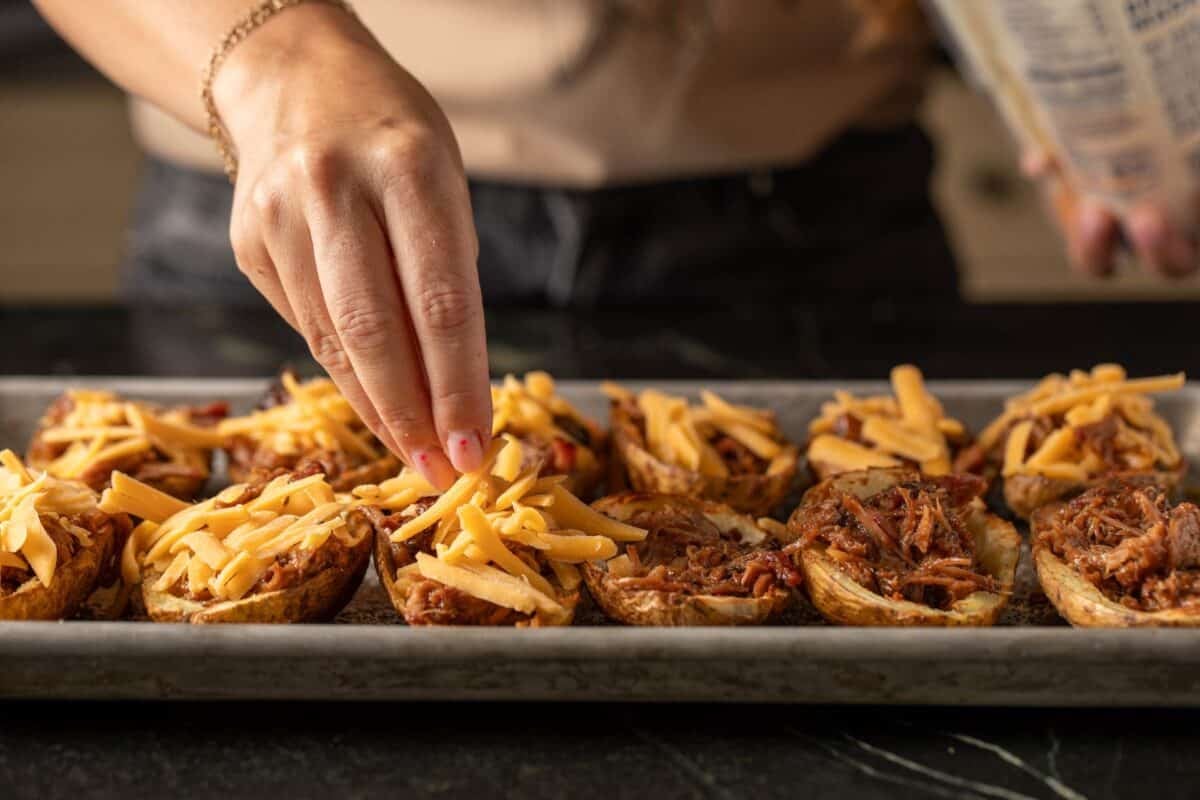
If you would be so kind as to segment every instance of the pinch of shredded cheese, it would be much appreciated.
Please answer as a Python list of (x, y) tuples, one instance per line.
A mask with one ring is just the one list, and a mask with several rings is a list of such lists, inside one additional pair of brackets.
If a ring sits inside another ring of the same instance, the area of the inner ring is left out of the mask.
[[(97, 495), (82, 483), (55, 478), (48, 473), (29, 470), (11, 450), (0, 451), (0, 567), (30, 570), (45, 588), (52, 585), (57, 565), (57, 548), (42, 522), (42, 514), (55, 514), (63, 517), (86, 513), (97, 507)], [(62, 519), (63, 526), (80, 541), (81, 546), (90, 546), (91, 541), (89, 532)]]
[[(561, 619), (568, 613), (552, 583), (542, 573), (540, 562), (546, 562), (561, 588), (571, 592), (581, 582), (577, 564), (616, 556), (619, 542), (642, 541), (647, 531), (599, 514), (565, 489), (562, 476), (538, 477), (535, 467), (518, 474), (511, 473), (511, 464), (520, 464), (524, 443), (510, 434), (494, 442), (480, 469), (464, 474), (425, 511), (412, 507), (416, 500), (434, 495), (434, 488), (407, 468), (394, 478), (376, 485), (360, 486), (354, 490), (355, 503), (370, 505), (407, 517), (390, 538), (401, 542), (434, 527), (433, 552), (418, 554), (417, 563), (398, 569), (397, 581), (413, 580), (418, 576), (437, 581), (498, 605), (550, 620)], [(539, 558), (528, 560), (509, 548), (514, 544), (528, 546)]]
[(208, 471), (208, 452), (220, 446), (222, 440), (216, 431), (193, 424), (185, 409), (159, 410), (148, 404), (125, 400), (109, 391), (74, 389), (66, 391), (73, 407), (60, 422), (44, 423), (39, 435), (44, 443), (65, 445), (65, 449), (50, 462), (34, 464), (56, 477), (71, 479), (78, 478), (92, 468), (149, 450), (155, 450), (166, 455), (170, 462)]
[(347, 524), (348, 503), (338, 500), (322, 474), (299, 478), (284, 474), (270, 481), (255, 500), (217, 508), (218, 502), (230, 502), (239, 498), (247, 487), (243, 484), (231, 486), (209, 500), (175, 510), (165, 506), (160, 492), (119, 473), (112, 489), (106, 491), (100, 505), (144, 518), (131, 535), (122, 556), (122, 578), (130, 585), (140, 582), (143, 570), (148, 568), (160, 574), (151, 589), (168, 592), (186, 575), (192, 595), (201, 595), (204, 589), (214, 600), (238, 600), (244, 597), (280, 556), (295, 549), (316, 551), (333, 537), (356, 544)]
[[(981, 433), (979, 443), (985, 450), (1000, 450), (1003, 460), (1002, 475), (1030, 475), (1083, 481), (1100, 474), (1105, 467), (1093, 454), (1084, 450), (1077, 431), (1113, 415), (1117, 424), (1116, 446), (1132, 470), (1174, 469), (1183, 461), (1170, 426), (1155, 410), (1149, 394), (1179, 390), (1185, 383), (1184, 373), (1128, 380), (1124, 367), (1114, 364), (1099, 364), (1090, 371), (1074, 370), (1068, 375), (1054, 374), (1044, 377), (1032, 390), (1007, 400), (1004, 412)], [(1057, 426), (1032, 453), (1028, 452), (1033, 423), (1036, 418), (1050, 418)]]
[(349, 403), (329, 378), (315, 378), (300, 384), (289, 371), (281, 375), (281, 383), (289, 398), (289, 402), (243, 416), (224, 419), (217, 425), (217, 432), (223, 437), (243, 436), (280, 454), (298, 454), (317, 449), (354, 453), (368, 462), (379, 458), (381, 454), (370, 431), (366, 429)]
[(685, 398), (650, 389), (634, 394), (616, 384), (607, 384), (602, 388), (614, 401), (634, 403), (643, 415), (645, 447), (656, 459), (711, 477), (729, 477), (729, 469), (710, 441), (720, 433), (728, 436), (768, 463), (767, 474), (772, 474), (784, 464), (794, 461), (795, 449), (785, 441), (770, 411), (731, 404), (713, 392), (705, 390), (700, 393), (701, 405), (690, 405)]
[[(916, 463), (927, 475), (944, 475), (951, 471), (951, 455), (946, 436), (962, 436), (966, 430), (960, 421), (947, 417), (941, 404), (926, 388), (923, 376), (916, 366), (900, 364), (890, 372), (893, 395), (858, 398), (844, 391), (835, 392), (833, 400), (822, 404), (821, 415), (810, 424), (809, 460), (827, 464), (834, 473), (881, 467), (898, 467), (907, 461)], [(842, 438), (833, 433), (841, 416), (850, 416), (861, 422), (864, 444)]]

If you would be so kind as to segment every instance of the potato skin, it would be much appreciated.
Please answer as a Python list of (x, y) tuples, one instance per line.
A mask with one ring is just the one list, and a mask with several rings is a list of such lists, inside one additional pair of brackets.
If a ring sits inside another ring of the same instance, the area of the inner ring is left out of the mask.
[(0, 620), (17, 621), (66, 619), (74, 615), (94, 589), (104, 567), (114, 553), (116, 535), (112, 525), (104, 531), (92, 534), (92, 546), (81, 547), (69, 561), (58, 565), (50, 586), (45, 588), (34, 576), (13, 593), (0, 598)]
[[(373, 536), (374, 550), (374, 566), (380, 582), (384, 587), (397, 614), (403, 619), (411, 586), (398, 583), (395, 579), (397, 569), (391, 551), (390, 533), (386, 530), (376, 529)], [(572, 601), (565, 593), (560, 591), (558, 599), (566, 610), (565, 616), (560, 619), (543, 618), (539, 620), (539, 625), (569, 626), (573, 621), (577, 603)]]
[[(1003, 486), (1005, 501), (1012, 511), (1022, 519), (1031, 520), (1035, 513), (1042, 507), (1110, 481), (1115, 477), (1120, 479), (1121, 475), (1109, 473), (1084, 482), (1050, 478), (1034, 475), (1014, 475), (1005, 478)], [(1126, 475), (1148, 476), (1169, 492), (1173, 492), (1179, 485), (1188, 468), (1185, 462), (1174, 470), (1143, 473), (1126, 473)]]
[[(733, 597), (638, 589), (624, 589), (608, 572), (603, 562), (589, 562), (580, 566), (590, 594), (608, 617), (629, 625), (674, 627), (695, 626), (760, 625), (783, 612), (791, 601), (792, 593), (776, 586), (762, 597)], [(622, 521), (628, 521), (636, 511), (667, 507), (683, 507), (703, 514), (723, 528), (743, 529), (772, 538), (758, 527), (753, 519), (724, 504), (690, 497), (633, 492), (605, 497), (592, 505), (596, 510)]]
[(793, 445), (787, 445), (779, 468), (774, 473), (728, 477), (708, 476), (658, 459), (647, 449), (643, 432), (624, 403), (613, 402), (611, 420), (614, 457), (624, 469), (631, 487), (637, 491), (699, 498), (724, 504), (735, 510), (756, 516), (768, 514), (785, 499), (796, 478), (799, 464), (798, 449)]
[(1171, 609), (1149, 612), (1131, 609), (1109, 599), (1093, 584), (1068, 565), (1048, 547), (1039, 542), (1039, 533), (1047, 528), (1054, 514), (1063, 506), (1062, 502), (1041, 507), (1034, 515), (1031, 524), (1034, 566), (1043, 590), (1060, 615), (1074, 627), (1100, 627), (1117, 628), (1140, 627), (1200, 627), (1200, 609)]
[[(807, 592), (815, 608), (829, 621), (840, 624), (862, 626), (924, 626), (933, 627), (988, 626), (994, 624), (1006, 605), (1014, 583), (1021, 542), (1020, 536), (1011, 524), (986, 510), (982, 502), (975, 500), (966, 521), (975, 538), (977, 556), (986, 573), (997, 579), (1000, 592), (976, 592), (960, 601), (950, 610), (936, 609), (917, 603), (887, 599), (858, 584), (827, 555), (823, 545), (816, 544), (799, 549), (797, 561), (804, 574)], [(836, 491), (846, 492), (864, 499), (899, 483), (920, 479), (917, 471), (901, 469), (878, 469), (843, 473), (823, 481), (809, 490), (789, 521), (789, 527), (799, 535), (800, 525), (807, 508)]]
[(370, 558), (372, 536), (369, 524), (361, 514), (353, 513), (348, 516), (348, 524), (362, 538), (354, 548), (355, 559), (348, 569), (327, 569), (310, 579), (288, 589), (256, 594), (237, 601), (194, 601), (150, 588), (162, 573), (150, 571), (143, 575), (142, 596), (147, 614), (153, 622), (182, 622), (194, 624), (233, 623), (299, 623), (328, 621), (335, 617), (350, 600), (358, 589)]

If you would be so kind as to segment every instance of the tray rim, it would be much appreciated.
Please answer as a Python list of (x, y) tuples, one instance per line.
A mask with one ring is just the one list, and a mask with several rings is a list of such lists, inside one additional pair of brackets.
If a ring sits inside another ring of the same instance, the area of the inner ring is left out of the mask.
[(510, 660), (640, 661), (645, 660), (738, 662), (783, 660), (925, 662), (952, 649), (954, 662), (995, 662), (1019, 647), (1021, 660), (1048, 660), (1065, 664), (1109, 663), (1116, 655), (1124, 662), (1189, 665), (1200, 663), (1196, 629), (1086, 629), (1034, 626), (971, 629), (871, 628), (828, 626), (704, 627), (674, 628), (591, 626), (537, 629), (446, 627), (415, 628), (400, 624), (200, 625), (83, 621), (47, 622), (0, 622), (0, 657), (84, 655), (105, 658), (171, 656), (270, 658), (460, 661), (501, 657)]

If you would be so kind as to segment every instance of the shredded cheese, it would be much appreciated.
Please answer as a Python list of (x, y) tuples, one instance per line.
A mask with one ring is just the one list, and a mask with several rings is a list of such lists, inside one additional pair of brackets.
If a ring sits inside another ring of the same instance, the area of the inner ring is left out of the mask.
[(149, 451), (170, 463), (181, 464), (207, 475), (209, 452), (221, 445), (221, 436), (214, 430), (193, 424), (186, 409), (160, 410), (149, 404), (127, 401), (111, 392), (91, 390), (67, 390), (71, 408), (61, 419), (44, 418), (37, 436), (44, 445), (61, 446), (61, 450), (52, 457), (35, 459), (32, 464), (56, 477), (74, 479), (127, 458)]
[[(432, 552), (418, 553), (417, 564), (399, 568), (394, 579), (408, 582), (423, 576), (495, 604), (548, 621), (567, 619), (569, 613), (560, 596), (577, 588), (581, 577), (575, 564), (612, 558), (617, 554), (617, 541), (632, 542), (644, 540), (647, 531), (611, 519), (590, 508), (566, 489), (562, 476), (538, 477), (535, 465), (513, 475), (511, 465), (523, 463), (521, 440), (513, 436), (494, 442), (479, 470), (465, 474), (423, 510), (413, 505), (419, 497), (432, 497), (433, 487), (419, 486), (409, 470), (379, 485), (356, 488), (354, 504), (368, 504), (402, 515), (403, 521), (391, 535), (392, 542), (404, 541), (433, 528)], [(537, 389), (545, 396), (551, 389), (541, 384)]]
[(239, 600), (246, 596), (279, 558), (296, 549), (316, 551), (333, 537), (352, 546), (358, 542), (346, 522), (350, 503), (338, 501), (323, 475), (315, 475), (298, 479), (285, 474), (269, 482), (254, 500), (224, 505), (244, 497), (248, 488), (245, 484), (234, 485), (216, 497), (166, 514), (164, 495), (118, 472), (113, 487), (103, 498), (107, 507), (144, 518), (128, 539), (122, 558), (122, 576), (128, 584), (138, 583), (147, 568), (160, 574), (151, 588), (164, 592), (185, 589), (190, 598), (201, 600)]
[[(573, 423), (570, 428), (581, 428), (598, 436), (598, 427), (558, 393), (554, 379), (545, 372), (536, 371), (527, 373), (522, 381), (508, 374), (500, 384), (491, 388), (493, 411), (493, 435), (510, 434), (519, 438), (532, 437), (547, 443), (559, 439), (575, 444), (576, 470), (588, 471), (598, 467), (597, 457), (593, 449), (594, 442), (581, 442), (573, 431), (562, 426), (564, 420)], [(502, 458), (497, 467), (502, 473), (500, 477), (515, 474), (507, 458)]]
[(319, 377), (300, 384), (290, 372), (284, 372), (281, 381), (289, 401), (245, 416), (226, 419), (218, 424), (217, 431), (222, 437), (245, 437), (256, 444), (282, 454), (298, 454), (318, 449), (351, 453), (366, 461), (372, 461), (382, 456), (375, 439), (331, 380)]
[[(1111, 441), (1124, 470), (1145, 471), (1176, 468), (1183, 461), (1169, 425), (1155, 411), (1150, 394), (1179, 390), (1185, 383), (1184, 373), (1130, 380), (1121, 365), (1101, 364), (1089, 371), (1073, 370), (1069, 375), (1053, 374), (1045, 377), (1031, 390), (1008, 400), (1003, 413), (983, 430), (978, 443), (988, 451), (1002, 451), (1004, 476), (1029, 475), (1071, 480), (1087, 480), (1113, 468), (1087, 446), (1084, 429), (1111, 419), (1116, 431)], [(1042, 432), (1035, 440), (1035, 420)]]
[[(923, 375), (914, 365), (899, 365), (891, 371), (892, 396), (856, 397), (846, 392), (835, 392), (833, 400), (822, 405), (820, 416), (811, 423), (809, 430), (812, 440), (809, 451), (809, 461), (820, 462), (831, 474), (875, 467), (898, 467), (906, 461), (914, 463), (927, 475), (942, 475), (951, 471), (951, 453), (947, 437), (963, 437), (967, 431), (960, 421), (946, 416), (942, 405), (926, 388)], [(849, 419), (860, 427), (859, 442), (840, 434), (839, 426), (844, 419)]]
[(709, 477), (726, 478), (730, 473), (729, 468), (712, 443), (723, 436), (733, 440), (767, 463), (766, 474), (773, 474), (794, 464), (797, 450), (785, 440), (771, 411), (730, 403), (711, 391), (701, 391), (699, 405), (690, 405), (685, 398), (650, 389), (634, 394), (618, 386), (608, 385), (604, 391), (616, 401), (630, 404), (639, 411), (644, 421), (643, 430), (646, 449), (657, 459)]
[[(97, 507), (97, 495), (87, 487), (77, 482), (58, 479), (48, 474), (29, 470), (12, 451), (7, 449), (0, 452), (0, 567), (31, 572), (45, 588), (52, 585), (58, 564), (58, 549), (43, 525), (42, 515), (72, 516), (89, 512)], [(91, 546), (91, 538), (76, 526), (67, 526), (82, 546)]]

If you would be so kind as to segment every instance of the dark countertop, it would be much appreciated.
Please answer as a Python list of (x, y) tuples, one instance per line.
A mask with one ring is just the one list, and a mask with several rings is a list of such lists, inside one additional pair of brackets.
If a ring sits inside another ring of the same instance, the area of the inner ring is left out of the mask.
[[(1119, 797), (1146, 791), (1168, 797), (1193, 795), (1200, 772), (1196, 715), (1188, 711), (848, 708), (760, 706), (572, 705), (70, 704), (7, 703), (0, 706), (0, 782), (11, 797), (170, 795), (235, 797), (342, 795), (697, 798), (826, 796), (1025, 798)], [(882, 378), (897, 361), (916, 360), (931, 378), (1030, 377), (1102, 361), (1120, 361), (1139, 374), (1196, 368), (1195, 305), (986, 306), (931, 310), (907, 307), (762, 309), (720, 312), (644, 310), (600, 315), (549, 311), (503, 311), (488, 317), (494, 373), (543, 367), (562, 377)], [(0, 309), (0, 374), (265, 375), (283, 362), (304, 360), (302, 343), (267, 314), (189, 309), (132, 314), (118, 309)]]
[[(544, 310), (505, 310), (489, 313), (488, 326), (493, 374), (543, 368), (562, 378), (885, 378), (894, 363), (916, 361), (930, 378), (1034, 378), (1046, 373), (1106, 361), (1125, 363), (1132, 372), (1148, 374), (1200, 367), (1200, 350), (1196, 347), (1200, 305), (1163, 304), (989, 305), (928, 308), (883, 304), (867, 307), (796, 306), (728, 310), (652, 309), (597, 313)], [(0, 305), (0, 374), (138, 374), (188, 376), (271, 375), (283, 361), (307, 362), (303, 341), (269, 311), (202, 308), (144, 310), (134, 313), (119, 308), (7, 309)]]

